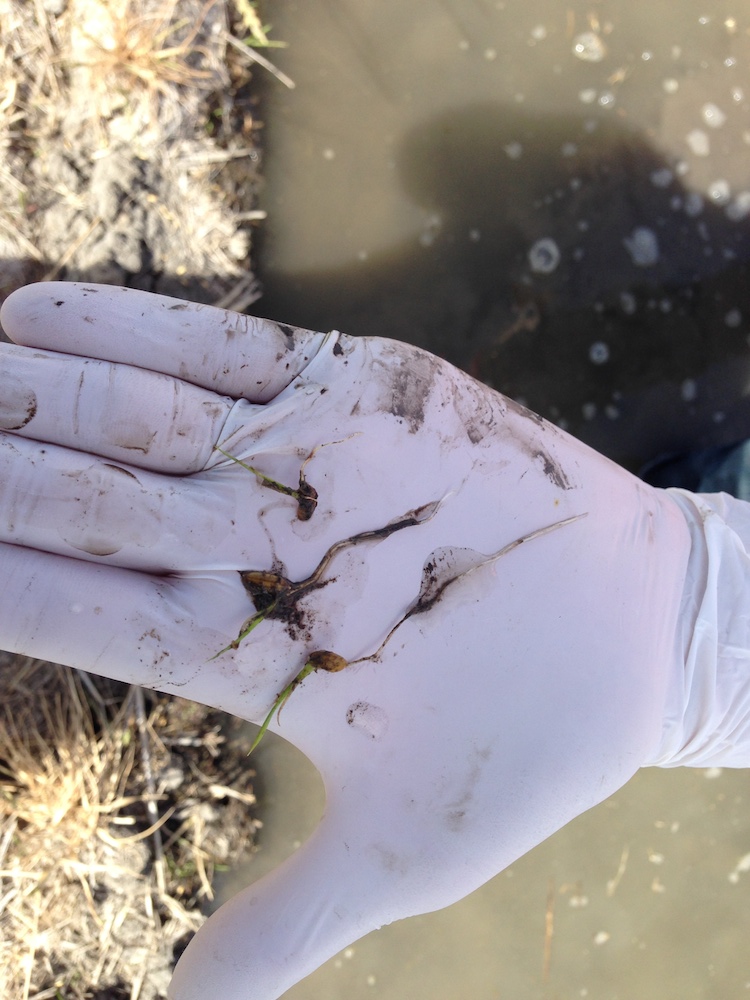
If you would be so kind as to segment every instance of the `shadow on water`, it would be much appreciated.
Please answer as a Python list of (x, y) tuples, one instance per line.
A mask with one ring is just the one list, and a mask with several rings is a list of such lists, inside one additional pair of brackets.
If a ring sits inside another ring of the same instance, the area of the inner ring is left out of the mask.
[[(734, 440), (750, 425), (750, 408), (744, 400), (750, 378), (746, 333), (741, 309), (746, 293), (750, 256), (749, 203), (715, 204), (683, 186), (675, 162), (657, 153), (646, 136), (617, 121), (583, 115), (531, 113), (490, 101), (444, 112), (409, 131), (395, 157), (399, 181), (407, 197), (425, 213), (426, 226), (416, 237), (343, 266), (293, 273), (270, 269), (261, 274), (266, 292), (255, 308), (262, 314), (313, 328), (338, 328), (357, 335), (385, 335), (426, 347), (569, 429), (626, 464), (636, 465), (659, 452)], [(649, 419), (639, 417), (647, 399)]]

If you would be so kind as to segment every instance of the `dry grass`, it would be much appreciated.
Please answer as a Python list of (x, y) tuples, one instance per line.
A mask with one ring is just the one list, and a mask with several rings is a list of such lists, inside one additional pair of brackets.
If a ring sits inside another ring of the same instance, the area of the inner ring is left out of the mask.
[(144, 712), (141, 689), (125, 689), (125, 696), (108, 696), (106, 681), (99, 688), (85, 675), (30, 659), (10, 663), (7, 657), (3, 669), (5, 709), (0, 722), (0, 991), (13, 1000), (41, 1000), (45, 997), (85, 998), (93, 991), (118, 988), (123, 996), (148, 1000), (165, 995), (177, 943), (189, 937), (203, 920), (197, 903), (211, 895), (210, 881), (215, 863), (234, 858), (257, 825), (247, 814), (255, 799), (247, 787), (248, 769), (236, 789), (227, 787), (191, 763), (189, 776), (166, 744), (188, 744), (209, 759), (218, 759), (223, 740), (215, 727), (205, 725), (205, 711), (186, 702), (157, 700), (148, 715)]
[[(97, 91), (119, 90), (126, 100), (131, 100), (134, 90), (141, 88), (151, 93), (170, 94), (169, 85), (192, 87), (209, 87), (216, 84), (215, 72), (201, 68), (200, 62), (210, 60), (210, 49), (197, 43), (205, 20), (219, 0), (208, 0), (195, 22), (177, 18), (178, 0), (172, 0), (149, 12), (143, 12), (143, 4), (135, 0), (109, 0), (105, 3), (85, 6), (90, 19), (72, 26), (80, 41), (71, 45), (71, 54), (77, 65), (88, 67)], [(174, 37), (175, 44), (167, 43)]]
[[(270, 44), (266, 31), (249, 0), (59, 0), (57, 15), (54, 3), (37, 0), (0, 0), (0, 298), (25, 281), (46, 276), (131, 283), (146, 272), (182, 279), (186, 296), (212, 302), (234, 291), (233, 306), (247, 307), (259, 293), (248, 272), (251, 227), (262, 214), (255, 211), (256, 127), (249, 87), (251, 71), (258, 61), (278, 71), (249, 46)], [(132, 244), (143, 244), (142, 253), (121, 250), (129, 232)], [(236, 183), (240, 162), (245, 183)]]
[(116, 135), (138, 141), (143, 149), (181, 131), (190, 132), (189, 122), (203, 119), (201, 107), (207, 94), (228, 89), (229, 79), (224, 61), (224, 47), (219, 37), (227, 16), (224, 0), (101, 0), (69, 0), (70, 14), (67, 24), (65, 51), (61, 55), (70, 81), (71, 109), (98, 130), (99, 142), (106, 147), (110, 140), (109, 132), (116, 124)]

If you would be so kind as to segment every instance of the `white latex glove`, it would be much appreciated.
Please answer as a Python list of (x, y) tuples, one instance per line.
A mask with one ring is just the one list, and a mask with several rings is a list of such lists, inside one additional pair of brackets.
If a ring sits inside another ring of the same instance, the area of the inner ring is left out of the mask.
[[(170, 996), (178, 1000), (274, 999), (348, 943), (383, 923), (447, 905), (469, 893), (580, 812), (607, 797), (647, 761), (700, 760), (702, 740), (684, 664), (710, 572), (701, 518), (689, 499), (650, 488), (546, 422), (423, 351), (391, 341), (312, 333), (125, 289), (55, 283), (24, 288), (5, 302), (1, 323), (20, 347), (1, 345), (0, 434), (0, 646), (203, 701), (258, 723), (315, 650), (332, 650), (351, 665), (335, 673), (313, 672), (292, 694), (274, 728), (308, 755), (322, 772), (328, 797), (324, 819), (310, 841), (279, 869), (235, 897), (202, 927), (177, 967)], [(274, 572), (276, 590), (255, 595), (272, 612), (235, 649), (226, 649), (256, 610), (238, 571)], [(279, 483), (315, 487), (319, 503), (299, 503), (214, 449), (217, 445)], [(736, 763), (747, 761), (746, 713), (734, 701), (729, 745), (746, 740)], [(309, 580), (327, 552), (332, 556), (312, 585), (279, 594), (279, 575), (294, 583)], [(722, 716), (701, 720), (709, 743)], [(337, 543), (390, 526), (389, 530), (331, 550)], [(732, 533), (740, 574), (744, 549)], [(705, 629), (701, 649), (717, 659)]]

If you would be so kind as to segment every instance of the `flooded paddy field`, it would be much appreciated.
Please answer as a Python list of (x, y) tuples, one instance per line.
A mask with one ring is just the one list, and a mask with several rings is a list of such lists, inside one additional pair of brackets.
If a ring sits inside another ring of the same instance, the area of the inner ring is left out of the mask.
[[(266, 3), (266, 18), (290, 46), (272, 57), (297, 85), (292, 91), (271, 80), (264, 98), (267, 227), (259, 257), (266, 295), (254, 308), (262, 314), (308, 327), (399, 338), (429, 348), (539, 412), (633, 470), (659, 454), (732, 441), (750, 435), (750, 293), (750, 11), (745, 3), (653, 0), (649, 3), (462, 0), (277, 0)], [(445, 911), (394, 925), (361, 941), (290, 992), (289, 998), (452, 998), (725, 1000), (749, 994), (750, 813), (746, 771), (644, 770), (615, 796), (568, 826), (471, 897)], [(288, 746), (269, 738), (257, 761), (268, 792), (262, 853), (251, 867), (253, 879), (306, 836), (323, 807), (316, 776)]]

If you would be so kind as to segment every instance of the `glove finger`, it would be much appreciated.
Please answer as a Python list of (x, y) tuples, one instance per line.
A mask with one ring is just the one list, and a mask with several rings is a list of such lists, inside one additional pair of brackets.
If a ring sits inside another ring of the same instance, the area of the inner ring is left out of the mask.
[(279, 678), (257, 663), (247, 667), (247, 683), (238, 679), (244, 665), (229, 654), (220, 662), (209, 662), (234, 629), (247, 604), (233, 574), (156, 577), (113, 566), (95, 565), (0, 542), (0, 558), (3, 570), (0, 586), (0, 648), (72, 666), (104, 676), (177, 695), (225, 710), (253, 722), (262, 720), (278, 689)]
[[(88, 561), (105, 562), (148, 572), (169, 572), (238, 569), (271, 564), (270, 540), (257, 519), (263, 503), (268, 503), (251, 474), (228, 463), (197, 476), (173, 477), (109, 462), (73, 450), (31, 441), (9, 434), (0, 434), (0, 509), (6, 514), (0, 521), (0, 540)], [(285, 497), (277, 503), (292, 505)]]
[(0, 322), (10, 339), (20, 344), (132, 365), (173, 376), (219, 393), (265, 403), (289, 384), (306, 366), (326, 339), (325, 335), (221, 309), (121, 287), (60, 282), (29, 284), (10, 295), (0, 311)]
[(2, 368), (2, 393), (0, 397), (0, 428), (18, 435), (92, 453), (143, 468), (154, 469), (173, 474), (193, 473), (203, 468), (210, 459), (234, 400), (172, 377), (127, 365), (79, 358), (0, 343), (0, 364)]

